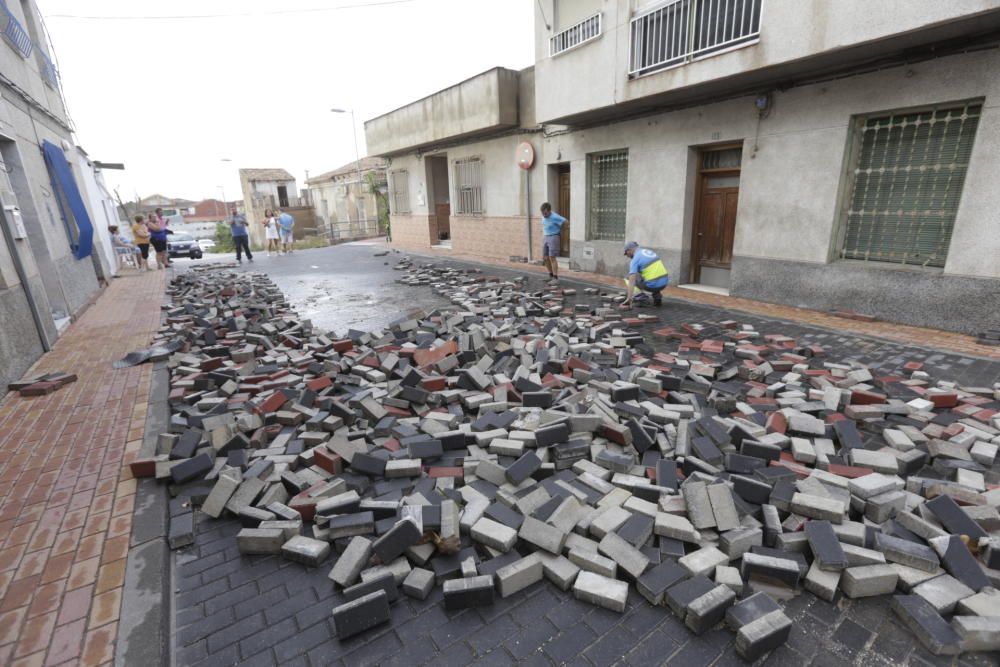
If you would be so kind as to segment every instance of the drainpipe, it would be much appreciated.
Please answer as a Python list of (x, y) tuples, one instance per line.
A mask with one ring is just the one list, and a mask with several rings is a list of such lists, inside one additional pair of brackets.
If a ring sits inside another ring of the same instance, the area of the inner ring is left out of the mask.
[(531, 189), (530, 170), (526, 169), (524, 170), (526, 181), (526, 202), (527, 224), (528, 256), (528, 260), (529, 262), (533, 261), (532, 230), (532, 218), (531, 195)]
[(44, 352), (49, 352), (51, 347), (44, 329), (40, 314), (29, 284), (26, 272), (20, 258), (15, 240), (8, 226), (8, 221), (5, 209), (0, 211), (0, 226), (20, 282), (26, 297), (33, 320)]

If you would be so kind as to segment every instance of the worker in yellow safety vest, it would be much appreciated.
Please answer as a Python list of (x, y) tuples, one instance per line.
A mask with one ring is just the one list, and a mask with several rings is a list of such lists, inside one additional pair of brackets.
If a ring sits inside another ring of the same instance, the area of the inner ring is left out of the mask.
[(662, 302), (662, 291), (669, 283), (669, 274), (661, 259), (654, 251), (640, 247), (636, 241), (630, 241), (625, 244), (624, 253), (630, 260), (628, 272), (625, 281), (627, 285), (626, 299), (621, 308), (631, 308), (634, 299), (641, 300), (647, 298), (644, 292), (651, 293), (653, 305), (660, 306)]

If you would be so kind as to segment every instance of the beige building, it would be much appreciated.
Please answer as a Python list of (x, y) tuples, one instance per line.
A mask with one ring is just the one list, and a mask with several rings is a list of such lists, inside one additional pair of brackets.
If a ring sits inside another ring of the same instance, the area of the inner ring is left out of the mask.
[[(386, 160), (379, 158), (364, 157), (359, 161), (352, 161), (337, 169), (307, 179), (308, 197), (314, 209), (317, 227), (332, 243), (345, 239), (374, 237), (385, 233), (384, 226), (380, 224), (380, 217), (386, 214)], [(372, 181), (376, 189), (372, 190)]]
[[(848, 309), (887, 320), (971, 332), (1000, 326), (1000, 191), (994, 186), (1000, 143), (1000, 39), (1000, 0), (886, 0), (876, 3), (857, 0), (672, 0), (663, 3), (619, 0), (540, 0), (536, 5), (534, 84), (530, 116), (537, 161), (531, 171), (532, 207), (545, 198), (570, 219), (567, 259), (581, 269), (611, 274), (623, 273), (622, 242), (632, 238), (662, 254), (674, 284), (689, 284), (745, 297), (819, 309)], [(390, 157), (390, 185), (400, 162), (446, 148), (449, 178), (455, 179), (458, 155), (485, 155), (491, 144), (476, 135), (467, 118), (446, 118), (421, 135), (411, 107), (432, 107), (443, 92), (366, 123), (370, 152)], [(515, 235), (493, 234), (511, 222), (493, 220), (494, 213), (513, 214), (524, 197), (524, 175), (489, 160), (481, 162), (480, 192), (487, 194), (474, 235), (509, 239), (508, 251), (495, 247), (488, 255), (525, 254)], [(490, 131), (527, 130), (526, 96), (521, 95), (518, 123), (499, 113)], [(426, 224), (416, 215), (429, 215), (411, 192), (411, 214), (399, 216), (410, 229)], [(456, 95), (482, 115), (482, 105), (466, 101), (477, 88), (465, 81)], [(415, 248), (421, 233), (397, 239)]]
[(294, 176), (284, 169), (278, 168), (257, 169), (253, 168), (239, 169), (245, 215), (249, 223), (251, 247), (259, 248), (265, 245), (264, 213), (269, 209), (279, 208), (293, 216), (297, 222), (294, 231), (295, 238), (300, 238), (304, 235), (315, 235), (316, 231), (312, 208), (305, 199), (299, 197)]

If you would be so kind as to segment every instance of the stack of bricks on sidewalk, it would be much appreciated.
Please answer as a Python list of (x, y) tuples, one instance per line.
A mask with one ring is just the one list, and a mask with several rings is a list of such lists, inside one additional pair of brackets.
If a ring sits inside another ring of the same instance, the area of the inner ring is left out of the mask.
[(27, 380), (19, 381), (8, 384), (8, 391), (18, 391), (20, 396), (25, 397), (41, 396), (50, 394), (73, 382), (77, 381), (77, 375), (63, 372), (56, 372), (37, 376)]
[(343, 597), (332, 613), (340, 639), (389, 621), (389, 606), (403, 594), (423, 599), (440, 584), (446, 609), (488, 605), (544, 579), (590, 603), (623, 613), (631, 584), (650, 604), (667, 607), (695, 634), (724, 623), (736, 633), (737, 652), (750, 661), (785, 642), (792, 625), (778, 601), (808, 591), (822, 598), (892, 595), (892, 609), (930, 651), (941, 654), (1000, 649), (1000, 490), (995, 462), (1000, 436), (1000, 387), (967, 387), (932, 378), (910, 363), (891, 376), (875, 377), (858, 363), (827, 359), (822, 349), (730, 321), (655, 330), (668, 352), (655, 352), (635, 329), (657, 319), (655, 314), (621, 317), (618, 295), (593, 292), (600, 306), (573, 305), (575, 290), (551, 287), (531, 292), (522, 281), (493, 279), (479, 272), (401, 262), (400, 284), (435, 290), (452, 304), (375, 331), (328, 336), (297, 317), (265, 275), (194, 269), (173, 280), (162, 339), (182, 337), (186, 345), (171, 357), (171, 431), (160, 436), (157, 457), (133, 462), (133, 473), (168, 481), (174, 500), (169, 537), (176, 548), (194, 541), (193, 506), (209, 516), (236, 515), (244, 525), (236, 540), (243, 554), (278, 554), (312, 568), (333, 561), (328, 577)]

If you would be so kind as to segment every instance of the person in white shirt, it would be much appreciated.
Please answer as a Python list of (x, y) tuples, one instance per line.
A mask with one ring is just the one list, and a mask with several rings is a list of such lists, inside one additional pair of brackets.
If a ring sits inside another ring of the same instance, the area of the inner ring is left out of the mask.
[(277, 217), (271, 209), (266, 209), (263, 223), (265, 227), (267, 246), (267, 255), (271, 256), (272, 247), (276, 253), (279, 252), (279, 237)]

